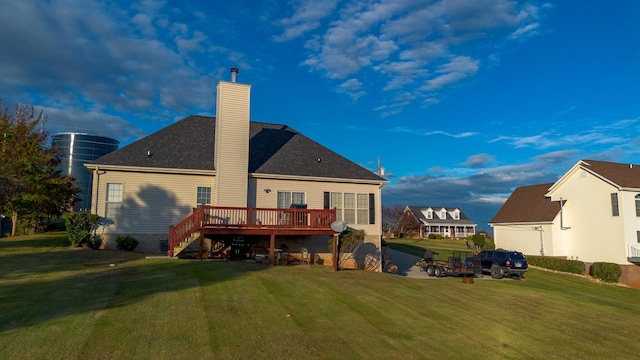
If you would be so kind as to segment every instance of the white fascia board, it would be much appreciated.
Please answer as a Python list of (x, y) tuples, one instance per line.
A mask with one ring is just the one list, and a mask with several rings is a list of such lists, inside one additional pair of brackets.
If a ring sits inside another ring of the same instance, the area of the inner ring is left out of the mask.
[(89, 164), (84, 165), (87, 169), (94, 170), (121, 171), (126, 172), (154, 173), (175, 174), (200, 175), (215, 175), (217, 171), (213, 170), (187, 169), (170, 168), (140, 167), (123, 166), (111, 165)]
[(553, 224), (553, 221), (538, 221), (534, 222), (522, 222), (502, 223), (489, 223), (490, 226), (510, 226), (525, 225), (546, 224)]
[(390, 181), (386, 180), (383, 181), (373, 180), (353, 179), (337, 178), (315, 177), (309, 176), (284, 175), (270, 174), (264, 174), (252, 173), (248, 175), (253, 178), (260, 179), (288, 180), (307, 181), (321, 182), (342, 183), (366, 184), (377, 185), (383, 185), (388, 183)]

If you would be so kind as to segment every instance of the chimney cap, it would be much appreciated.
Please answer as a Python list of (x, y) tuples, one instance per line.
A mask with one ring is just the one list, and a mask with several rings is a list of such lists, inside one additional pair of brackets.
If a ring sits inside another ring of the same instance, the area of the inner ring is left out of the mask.
[(238, 68), (233, 67), (233, 68), (230, 69), (231, 75), (231, 82), (236, 83), (237, 81), (237, 75), (239, 71)]

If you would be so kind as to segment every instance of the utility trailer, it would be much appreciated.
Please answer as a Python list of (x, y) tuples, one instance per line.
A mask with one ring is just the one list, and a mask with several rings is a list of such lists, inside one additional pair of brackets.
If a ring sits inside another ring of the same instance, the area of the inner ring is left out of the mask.
[(432, 252), (428, 250), (427, 251), (424, 258), (419, 261), (420, 270), (426, 272), (428, 276), (444, 277), (448, 275), (453, 276), (473, 277), (482, 273), (480, 260), (473, 252), (467, 251), (455, 251), (448, 258), (446, 261), (433, 258)]

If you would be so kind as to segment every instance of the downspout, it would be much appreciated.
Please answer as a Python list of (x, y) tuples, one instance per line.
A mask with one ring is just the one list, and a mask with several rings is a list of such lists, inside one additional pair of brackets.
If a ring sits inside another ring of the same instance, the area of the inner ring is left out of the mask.
[(95, 214), (98, 215), (99, 201), (99, 195), (100, 179), (100, 175), (107, 173), (103, 169), (102, 173), (99, 168), (100, 167), (96, 167), (95, 173), (96, 175), (96, 184), (95, 205)]
[(543, 230), (542, 226), (538, 226), (534, 228), (535, 230), (539, 231), (540, 237), (540, 255), (543, 256), (544, 256), (544, 251), (543, 234)]

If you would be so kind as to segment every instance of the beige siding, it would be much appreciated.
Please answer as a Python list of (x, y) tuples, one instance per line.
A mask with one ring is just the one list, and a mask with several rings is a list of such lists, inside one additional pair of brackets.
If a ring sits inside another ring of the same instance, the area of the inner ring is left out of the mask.
[(236, 83), (220, 82), (218, 85), (216, 118), (215, 163), (218, 185), (214, 197), (214, 203), (219, 206), (247, 207), (248, 166), (249, 146), (248, 140), (249, 134), (250, 99), (250, 86)]
[(201, 186), (214, 188), (214, 177), (201, 175), (143, 173), (119, 171), (108, 171), (98, 176), (94, 176), (93, 212), (101, 216), (105, 215), (106, 188), (108, 183), (123, 183), (123, 199), (121, 219), (112, 225), (105, 228), (105, 233), (120, 234), (167, 234), (169, 226), (177, 224), (190, 214), (197, 205), (197, 187)]
[(339, 183), (333, 182), (268, 179), (258, 179), (252, 178), (250, 184), (250, 189), (249, 193), (255, 196), (249, 199), (249, 206), (269, 208), (273, 208), (277, 207), (277, 195), (279, 191), (303, 192), (309, 209), (324, 209), (324, 192), (360, 193), (367, 194), (371, 193), (375, 194), (375, 218), (376, 216), (375, 224), (349, 224), (350, 227), (364, 230), (370, 236), (381, 236), (381, 210), (380, 185), (372, 184)]
[(541, 255), (541, 248), (544, 247), (544, 255), (549, 256), (555, 256), (553, 247), (552, 236), (552, 224), (511, 224), (509, 225), (498, 225), (494, 226), (494, 239), (496, 248), (519, 251), (527, 255)]
[(563, 210), (564, 216), (563, 224), (566, 229), (557, 231), (555, 238), (556, 248), (569, 258), (590, 262), (597, 261), (605, 261), (617, 263), (626, 263), (626, 248), (623, 219), (630, 208), (622, 206), (623, 196), (619, 192), (620, 216), (612, 216), (610, 194), (618, 192), (616, 188), (582, 169), (577, 169), (566, 177), (561, 185), (553, 189), (550, 194), (553, 201), (559, 201), (561, 197), (566, 200)]

